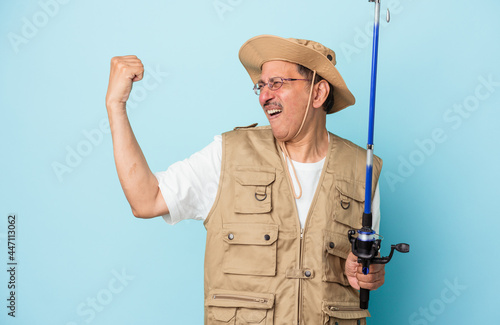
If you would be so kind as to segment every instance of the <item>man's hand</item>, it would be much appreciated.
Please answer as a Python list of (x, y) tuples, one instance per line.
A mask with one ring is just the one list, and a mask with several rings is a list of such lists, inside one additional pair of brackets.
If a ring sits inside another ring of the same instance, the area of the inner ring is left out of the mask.
[(140, 59), (139, 59), (134, 55), (130, 55), (126, 56), (119, 56), (111, 58), (111, 63), (109, 83), (106, 98), (106, 105), (108, 109), (112, 106), (118, 104), (122, 106), (125, 104), (129, 97), (132, 87), (132, 83), (141, 80), (143, 77), (144, 71), (144, 67)]
[(350, 252), (347, 258), (345, 266), (345, 273), (351, 286), (358, 290), (361, 288), (372, 290), (375, 290), (384, 284), (385, 276), (385, 264), (372, 264), (369, 268), (370, 270), (368, 275), (364, 275), (362, 272), (362, 265), (356, 261), (359, 259), (351, 252)]

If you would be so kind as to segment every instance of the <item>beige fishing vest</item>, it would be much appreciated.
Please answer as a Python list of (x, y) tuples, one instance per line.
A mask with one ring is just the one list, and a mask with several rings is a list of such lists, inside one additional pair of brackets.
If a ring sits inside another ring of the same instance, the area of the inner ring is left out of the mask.
[[(363, 210), (366, 167), (366, 151), (346, 140), (331, 134), (328, 152), (316, 192), (310, 207), (305, 226), (301, 229), (294, 198), (282, 154), (269, 127), (239, 129), (223, 134), (222, 165), (220, 182), (216, 200), (205, 222), (207, 233), (205, 264), (205, 325), (229, 324), (234, 325), (250, 324), (275, 325), (337, 325), (366, 324), (365, 318), (370, 316), (368, 310), (359, 310), (359, 292), (350, 286), (344, 272), (345, 260), (351, 249), (347, 234), (349, 229), (360, 229)], [(382, 164), (378, 156), (374, 158), (372, 195), (378, 180)]]

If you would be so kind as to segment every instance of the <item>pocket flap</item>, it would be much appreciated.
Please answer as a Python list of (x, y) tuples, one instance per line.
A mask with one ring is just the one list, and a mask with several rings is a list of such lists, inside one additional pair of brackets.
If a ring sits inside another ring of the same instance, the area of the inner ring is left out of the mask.
[(215, 319), (219, 321), (225, 322), (229, 322), (231, 319), (235, 317), (237, 307), (230, 308), (218, 307), (213, 306), (212, 308), (211, 306), (211, 311), (214, 318)]
[(266, 246), (271, 245), (278, 239), (278, 225), (272, 224), (224, 224), (222, 231), (223, 240), (229, 244), (258, 245)]
[(240, 317), (244, 320), (249, 324), (261, 324), (261, 323), (267, 315), (267, 310), (261, 309), (257, 309), (251, 308), (253, 309), (243, 309), (239, 310), (238, 315)]
[(206, 306), (225, 307), (245, 308), (262, 309), (271, 309), (274, 305), (274, 294), (262, 293), (247, 292), (239, 291), (217, 290), (211, 290), (209, 294), (205, 303)]
[(274, 182), (275, 178), (275, 169), (262, 167), (258, 170), (252, 170), (246, 169), (244, 172), (243, 170), (235, 171), (235, 178), (238, 183), (245, 186), (267, 186)]
[(365, 200), (365, 185), (363, 184), (358, 184), (350, 180), (341, 179), (337, 179), (336, 183), (336, 187), (339, 192), (343, 195), (353, 199), (359, 202), (364, 202)]
[(350, 303), (348, 302), (329, 302), (323, 301), (322, 309), (324, 313), (332, 317), (340, 319), (358, 319), (367, 317), (371, 317), (371, 316), (368, 310), (362, 309), (359, 308), (359, 302)]
[(341, 234), (333, 233), (328, 231), (324, 231), (324, 244), (328, 253), (334, 255), (338, 256), (346, 260), (348, 255), (351, 250), (351, 245), (348, 239), (348, 234)]

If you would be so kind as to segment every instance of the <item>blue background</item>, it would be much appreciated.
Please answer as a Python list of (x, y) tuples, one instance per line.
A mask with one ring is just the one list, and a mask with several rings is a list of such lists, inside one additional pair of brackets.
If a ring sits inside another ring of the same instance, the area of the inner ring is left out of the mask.
[[(144, 220), (134, 218), (123, 194), (115, 170), (104, 99), (108, 81), (110, 60), (112, 56), (134, 54), (143, 60), (149, 81), (135, 84), (128, 111), (134, 131), (153, 171), (159, 171), (209, 144), (215, 134), (255, 122), (266, 124), (249, 78), (236, 57), (240, 46), (249, 38), (262, 33), (316, 40), (337, 51), (337, 66), (357, 99), (357, 105), (328, 118), (328, 130), (366, 146), (373, 6), (366, 1), (300, 1), (224, 0), (162, 1), (32, 0), (0, 2), (0, 49), (1, 55), (0, 102), (1, 111), (0, 252), (1, 269), (7, 269), (7, 215), (16, 212), (17, 305), (16, 318), (7, 316), (8, 272), (0, 272), (0, 323), (68, 325), (96, 324), (203, 324), (203, 264), (205, 232), (202, 222), (188, 221), (170, 227), (160, 218)], [(371, 295), (369, 324), (446, 324), (495, 323), (499, 286), (496, 232), (500, 225), (494, 206), (498, 201), (498, 154), (500, 86), (499, 1), (437, 1), (383, 0), (381, 9), (392, 8), (392, 23), (381, 22), (375, 152), (385, 160), (381, 178), (383, 254), (387, 254), (391, 243), (410, 242), (411, 254), (397, 256), (386, 268), (386, 284)]]

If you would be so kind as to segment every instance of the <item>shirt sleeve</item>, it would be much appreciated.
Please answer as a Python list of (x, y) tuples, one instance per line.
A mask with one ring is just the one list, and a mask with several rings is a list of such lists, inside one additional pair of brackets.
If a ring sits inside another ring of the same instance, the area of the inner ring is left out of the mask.
[(163, 215), (163, 219), (168, 223), (173, 225), (180, 221), (188, 219), (205, 220), (211, 209), (216, 197), (220, 175), (222, 154), (222, 136), (219, 135), (214, 137), (214, 141), (200, 151), (195, 153), (185, 160), (177, 162), (170, 166), (166, 171), (158, 172), (154, 174), (158, 181), (160, 190), (169, 210), (169, 214)]
[(377, 182), (377, 184), (375, 192), (372, 201), (372, 229), (378, 234), (379, 234), (380, 222), (380, 197), (379, 186), (379, 182)]

